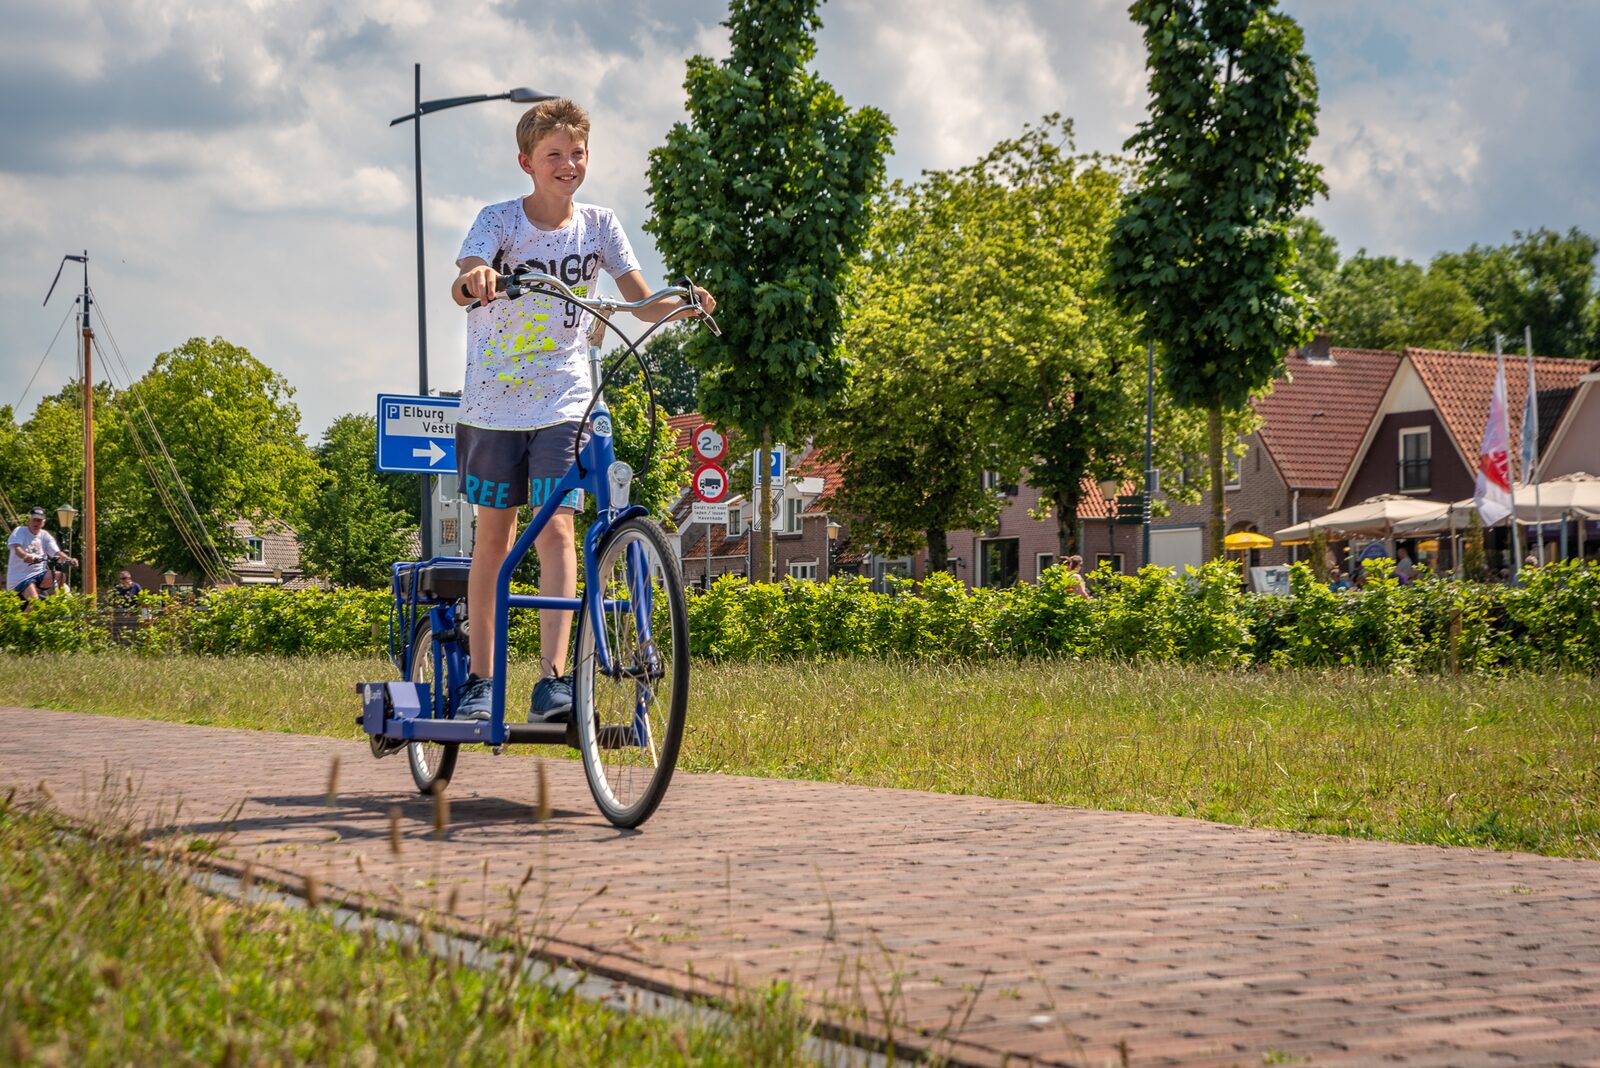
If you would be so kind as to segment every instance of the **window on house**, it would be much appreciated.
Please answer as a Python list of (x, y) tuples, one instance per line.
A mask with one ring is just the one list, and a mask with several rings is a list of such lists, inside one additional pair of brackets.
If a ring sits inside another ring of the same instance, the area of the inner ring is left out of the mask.
[(801, 515), (803, 502), (800, 497), (785, 498), (784, 505), (784, 520), (783, 532), (788, 533), (802, 533)]
[(982, 488), (1010, 497), (1018, 494), (1019, 488), (1017, 483), (1006, 483), (1002, 481), (998, 472), (992, 471), (983, 471), (981, 477)]
[(981, 541), (979, 547), (980, 569), (980, 585), (987, 587), (1009, 587), (1015, 585), (1019, 576), (1019, 538), (1000, 538)]
[(1119, 574), (1124, 572), (1124, 555), (1120, 553), (1111, 554), (1103, 553), (1096, 554), (1096, 568), (1107, 563), (1110, 563), (1112, 570)]
[(814, 560), (809, 562), (790, 562), (788, 566), (788, 573), (791, 578), (799, 580), (815, 581), (817, 577), (818, 563)]
[(458, 540), (459, 530), (459, 526), (458, 521), (454, 518), (443, 518), (441, 521), (441, 540), (447, 543), (454, 543)]
[(1232, 456), (1224, 456), (1224, 490), (1236, 490), (1242, 487), (1241, 464), (1240, 459)]
[(1046, 553), (1039, 553), (1036, 557), (1036, 575), (1041, 575), (1055, 563), (1055, 558), (1054, 554)]
[(246, 561), (258, 563), (264, 562), (264, 543), (261, 537), (246, 537), (244, 541), (246, 548)]
[(1427, 492), (1431, 487), (1431, 429), (1425, 428), (1401, 429), (1399, 436), (1398, 486), (1402, 492)]
[(743, 532), (743, 517), (742, 510), (738, 508), (731, 508), (728, 513), (727, 530), (727, 537), (732, 538), (741, 536)]

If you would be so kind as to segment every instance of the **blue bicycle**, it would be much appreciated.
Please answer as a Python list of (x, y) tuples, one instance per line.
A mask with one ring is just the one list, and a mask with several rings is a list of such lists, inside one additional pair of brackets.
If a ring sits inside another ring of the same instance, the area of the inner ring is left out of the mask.
[[(358, 683), (363, 709), (360, 721), (375, 757), (406, 750), (414, 783), (425, 794), (442, 790), (454, 774), (460, 744), (487, 744), (498, 753), (508, 744), (559, 744), (578, 749), (593, 797), (604, 816), (617, 827), (636, 828), (656, 810), (669, 785), (683, 738), (689, 683), (689, 639), (684, 587), (676, 557), (659, 525), (629, 499), (633, 470), (614, 456), (612, 420), (603, 400), (605, 387), (629, 358), (638, 361), (652, 400), (646, 466), (657, 440), (653, 382), (638, 348), (661, 323), (631, 341), (610, 320), (610, 314), (679, 296), (706, 327), (720, 335), (713, 317), (696, 303), (696, 291), (688, 279), (634, 302), (578, 295), (557, 278), (540, 272), (502, 274), (499, 285), (509, 300), (532, 292), (562, 299), (595, 315), (589, 354), (595, 396), (584, 419), (591, 431), (586, 444), (574, 445), (574, 463), (516, 542), (497, 574), (494, 598), (493, 707), (490, 720), (455, 719), (457, 702), (468, 675), (470, 628), (465, 609), (470, 558), (442, 557), (393, 564), (389, 636), (391, 657), (405, 682)], [(507, 626), (510, 609), (555, 609), (575, 612), (573, 712), (566, 724), (506, 723)], [(584, 533), (580, 593), (573, 599), (511, 594), (511, 576), (566, 494), (580, 487), (597, 502), (597, 518)], [(626, 348), (607, 366), (598, 343), (608, 327), (622, 338)]]

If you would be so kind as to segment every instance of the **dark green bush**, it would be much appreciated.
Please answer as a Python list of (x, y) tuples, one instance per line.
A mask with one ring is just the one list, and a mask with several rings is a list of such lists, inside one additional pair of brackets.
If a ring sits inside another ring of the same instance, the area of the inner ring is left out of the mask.
[[(1079, 595), (1075, 578), (1060, 568), (1049, 569), (1036, 584), (1004, 589), (971, 589), (942, 573), (920, 584), (892, 580), (888, 592), (874, 592), (864, 578), (758, 585), (727, 576), (689, 599), (691, 650), (695, 656), (731, 661), (899, 656), (948, 658), (1055, 657), (1172, 661), (1218, 666), (1351, 667), (1393, 672), (1552, 669), (1591, 673), (1600, 670), (1600, 564), (1569, 562), (1528, 570), (1520, 588), (1427, 579), (1403, 586), (1382, 562), (1367, 565), (1365, 589), (1331, 592), (1301, 563), (1291, 569), (1289, 597), (1242, 593), (1236, 563), (1215, 561), (1179, 577), (1156, 566), (1128, 576), (1103, 570), (1090, 576), (1091, 600)], [(53, 598), (24, 615), (16, 598), (0, 598), (0, 649), (14, 652), (91, 650), (117, 642), (160, 656), (185, 650), (209, 654), (370, 654), (387, 652), (388, 592), (355, 590), (285, 592), (275, 588), (248, 587), (204, 593), (192, 601), (145, 594), (134, 611), (116, 617), (74, 595)], [(537, 655), (537, 615), (517, 611), (509, 628), (513, 656)]]

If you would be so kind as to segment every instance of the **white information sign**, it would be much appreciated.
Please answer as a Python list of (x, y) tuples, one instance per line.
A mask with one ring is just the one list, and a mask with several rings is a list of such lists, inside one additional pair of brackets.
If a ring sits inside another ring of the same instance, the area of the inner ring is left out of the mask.
[(728, 505), (721, 503), (715, 503), (696, 500), (692, 504), (690, 518), (690, 522), (712, 524), (726, 526), (728, 519)]

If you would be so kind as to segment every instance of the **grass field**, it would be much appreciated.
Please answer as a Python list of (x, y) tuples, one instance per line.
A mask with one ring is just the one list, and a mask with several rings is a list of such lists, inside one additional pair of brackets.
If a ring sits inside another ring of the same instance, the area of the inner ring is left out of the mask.
[(794, 999), (777, 990), (754, 996), (722, 1017), (680, 1021), (618, 1014), (576, 997), (525, 981), (510, 967), (492, 973), (438, 960), (403, 944), (339, 928), (325, 911), (230, 903), (199, 892), (176, 862), (159, 868), (140, 850), (115, 837), (90, 841), (43, 809), (23, 810), (0, 795), (0, 1063), (54, 1065), (303, 1065), (786, 1065), (802, 1064), (806, 1024)]
[[(1403, 841), (1525, 850), (1600, 859), (1600, 700), (1595, 679), (1551, 675), (1478, 678), (1367, 676), (1349, 672), (1225, 672), (1180, 667), (1042, 662), (929, 665), (915, 662), (838, 661), (819, 664), (695, 665), (689, 729), (681, 769), (813, 779), (1205, 818), (1219, 821)], [(107, 654), (0, 658), (0, 703), (356, 738), (354, 681), (394, 677), (386, 660), (146, 658)], [(526, 695), (532, 676), (514, 677), (511, 693)]]

